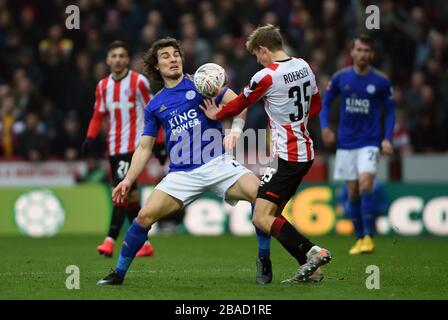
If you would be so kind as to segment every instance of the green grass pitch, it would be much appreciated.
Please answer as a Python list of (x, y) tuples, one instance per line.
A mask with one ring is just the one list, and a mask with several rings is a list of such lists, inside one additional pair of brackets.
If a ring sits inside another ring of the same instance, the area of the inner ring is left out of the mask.
[[(162, 299), (166, 300), (183, 299), (242, 299), (272, 300), (281, 299), (448, 299), (448, 278), (446, 274), (448, 263), (448, 239), (427, 237), (409, 238), (391, 236), (376, 238), (377, 250), (371, 255), (349, 256), (347, 252), (353, 241), (352, 237), (332, 236), (311, 239), (333, 251), (334, 261), (324, 267), (325, 279), (321, 284), (284, 285), (279, 282), (295, 273), (297, 264), (273, 238), (272, 245), (272, 255), (274, 278), (272, 285), (259, 286), (255, 284), (256, 237), (238, 237), (229, 235), (216, 237), (197, 237), (186, 235), (171, 236), (156, 236), (151, 239), (156, 251), (156, 257), (135, 259), (123, 286), (99, 287), (95, 285), (96, 281), (107, 274), (115, 265), (118, 249), (112, 259), (97, 255), (95, 247), (103, 238), (96, 236), (64, 236), (47, 239), (32, 239), (21, 237), (0, 237), (0, 299)], [(80, 270), (80, 290), (68, 290), (65, 285), (68, 275), (65, 271), (68, 265), (77, 265)], [(370, 265), (377, 265), (380, 271), (380, 290), (368, 290), (365, 285), (368, 275), (365, 268)]]

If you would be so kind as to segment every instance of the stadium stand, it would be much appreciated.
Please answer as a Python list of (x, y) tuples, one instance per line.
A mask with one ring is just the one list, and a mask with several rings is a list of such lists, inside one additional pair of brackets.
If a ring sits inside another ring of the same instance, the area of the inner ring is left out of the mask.
[[(107, 44), (118, 38), (130, 42), (132, 57), (131, 69), (142, 70), (141, 56), (155, 39), (168, 35), (182, 39), (186, 58), (185, 72), (192, 73), (204, 62), (215, 62), (225, 67), (229, 77), (229, 86), (238, 92), (260, 67), (244, 48), (244, 39), (258, 24), (269, 23), (279, 25), (287, 41), (289, 54), (307, 58), (316, 74), (322, 91), (326, 86), (330, 75), (339, 69), (350, 64), (349, 41), (355, 34), (366, 31), (364, 23), (366, 1), (332, 0), (306, 1), (234, 0), (212, 1), (177, 0), (170, 1), (116, 0), (75, 1), (80, 10), (80, 30), (65, 29), (65, 8), (74, 1), (13, 1), (0, 0), (0, 159), (33, 161), (52, 160), (81, 160), (80, 145), (93, 109), (95, 83), (105, 75), (104, 57)], [(413, 153), (438, 153), (448, 151), (448, 71), (448, 3), (442, 0), (426, 1), (384, 1), (377, 1), (381, 11), (381, 31), (367, 31), (374, 39), (376, 55), (374, 65), (387, 73), (393, 83), (397, 105), (397, 123), (394, 135), (394, 143), (397, 157)], [(264, 128), (267, 120), (262, 108), (252, 107), (248, 114), (247, 127)], [(316, 120), (310, 129), (315, 141), (318, 154), (325, 156), (332, 150), (325, 150), (320, 139), (320, 131)], [(400, 167), (390, 170), (393, 177), (400, 179)], [(154, 93), (161, 84), (151, 83)]]

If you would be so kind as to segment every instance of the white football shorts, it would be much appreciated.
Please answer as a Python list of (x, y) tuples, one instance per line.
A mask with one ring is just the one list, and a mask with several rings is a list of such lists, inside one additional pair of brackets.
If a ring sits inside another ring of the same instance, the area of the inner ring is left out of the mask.
[(345, 149), (337, 149), (336, 154), (334, 170), (334, 179), (339, 180), (350, 181), (357, 180), (361, 173), (370, 173), (375, 174), (377, 170), (377, 166), (379, 154), (379, 148), (373, 146), (361, 147), (363, 148), (349, 150)]
[(155, 188), (162, 191), (183, 202), (184, 206), (188, 205), (205, 192), (210, 192), (222, 198), (231, 205), (234, 206), (239, 201), (225, 199), (225, 195), (227, 191), (232, 185), (238, 181), (242, 175), (252, 172), (240, 164), (229, 155), (224, 154), (199, 167), (189, 171), (180, 171), (168, 173), (163, 179)]

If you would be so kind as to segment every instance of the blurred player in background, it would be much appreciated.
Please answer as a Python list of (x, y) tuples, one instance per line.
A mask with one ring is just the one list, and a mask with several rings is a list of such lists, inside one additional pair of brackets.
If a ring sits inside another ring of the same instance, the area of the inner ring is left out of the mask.
[[(380, 149), (385, 154), (391, 155), (393, 151), (392, 137), (395, 120), (395, 107), (391, 83), (387, 77), (370, 65), (374, 55), (371, 38), (366, 35), (361, 35), (352, 41), (351, 56), (353, 60), (353, 66), (339, 71), (334, 74), (328, 85), (323, 100), (323, 109), (320, 116), (323, 142), (330, 147), (336, 140), (334, 132), (330, 128), (330, 111), (331, 105), (336, 96), (340, 94), (339, 122), (334, 176), (336, 180), (346, 180), (349, 197), (348, 211), (354, 225), (357, 240), (354, 246), (348, 252), (352, 255), (374, 251), (374, 243), (372, 238), (374, 227), (376, 205), (373, 190), (373, 182), (375, 177)], [(382, 121), (383, 112), (385, 121), (383, 130)]]
[[(155, 188), (126, 233), (121, 252), (115, 271), (99, 281), (97, 285), (119, 285), (123, 283), (126, 274), (136, 254), (147, 238), (147, 234), (153, 224), (192, 202), (206, 192), (211, 192), (232, 203), (238, 200), (245, 200), (253, 203), (258, 189), (259, 179), (251, 172), (225, 153), (223, 146), (223, 130), (220, 122), (209, 120), (199, 108), (204, 98), (195, 88), (192, 77), (183, 73), (183, 54), (178, 41), (172, 38), (163, 38), (154, 42), (144, 58), (146, 73), (154, 80), (162, 80), (165, 87), (155, 95), (145, 110), (145, 127), (138, 147), (133, 155), (131, 164), (126, 176), (114, 190), (112, 195), (115, 202), (120, 202), (125, 199), (133, 184), (149, 159), (160, 127), (165, 127), (167, 148), (170, 156), (170, 171)], [(216, 98), (217, 103), (229, 101), (237, 95), (232, 90), (225, 88)]]
[[(93, 151), (94, 141), (99, 135), (102, 127), (104, 114), (108, 121), (107, 144), (107, 151), (109, 158), (112, 182), (114, 188), (124, 178), (129, 168), (132, 156), (138, 143), (144, 124), (144, 110), (146, 105), (150, 100), (150, 94), (149, 83), (143, 75), (129, 69), (129, 50), (127, 44), (121, 41), (114, 41), (108, 48), (106, 61), (112, 73), (99, 82), (96, 89), (96, 99), (93, 115), (88, 128), (87, 137), (83, 145), (83, 153), (86, 154)], [(99, 253), (109, 257), (113, 254), (115, 243), (121, 229), (126, 215), (131, 224), (140, 209), (137, 185), (134, 183), (126, 200), (120, 204), (114, 203), (111, 221), (108, 234), (103, 243), (97, 247)], [(137, 255), (142, 256), (152, 256), (154, 252), (151, 244), (147, 241)]]
[[(321, 100), (313, 73), (308, 63), (303, 60), (288, 56), (283, 49), (283, 42), (279, 29), (270, 24), (253, 30), (246, 43), (247, 50), (257, 57), (257, 61), (265, 67), (253, 76), (249, 84), (240, 95), (225, 105), (217, 107), (212, 101), (205, 100), (206, 108), (202, 108), (210, 119), (222, 120), (235, 115), (262, 98), (265, 102), (265, 109), (269, 117), (272, 132), (271, 137), (275, 164), (278, 160), (278, 165), (271, 165), (261, 180), (255, 205), (253, 224), (268, 238), (272, 234), (298, 262), (300, 267), (293, 277), (284, 281), (286, 283), (293, 283), (305, 281), (322, 281), (323, 275), (318, 267), (332, 260), (330, 252), (314, 244), (294, 228), (281, 214), (285, 205), (295, 193), (303, 178), (311, 167), (314, 158), (313, 143), (307, 128), (308, 120), (320, 112)], [(259, 253), (258, 261), (257, 283), (271, 283), (272, 275), (270, 256)]]
[[(374, 212), (375, 219), (380, 216), (387, 216), (389, 205), (389, 200), (385, 189), (381, 182), (376, 178), (375, 178), (373, 182), (373, 194), (375, 199), (373, 212)], [(348, 191), (346, 182), (344, 183), (336, 189), (335, 192), (336, 212), (339, 214), (344, 215), (348, 218), (350, 218), (349, 211), (349, 207), (350, 203)], [(372, 229), (375, 233), (375, 221), (372, 221), (373, 224)]]

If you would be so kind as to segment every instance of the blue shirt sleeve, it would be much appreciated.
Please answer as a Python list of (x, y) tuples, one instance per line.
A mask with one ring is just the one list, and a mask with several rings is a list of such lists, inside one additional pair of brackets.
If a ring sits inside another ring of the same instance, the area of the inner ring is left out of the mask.
[(224, 87), (221, 93), (216, 97), (215, 96), (215, 101), (218, 106), (221, 102), (224, 96), (228, 89), (228, 87)]
[(330, 113), (331, 107), (331, 105), (333, 101), (339, 93), (338, 80), (339, 79), (338, 75), (335, 75), (330, 81), (325, 91), (322, 102), (322, 109), (320, 113), (320, 124), (322, 129), (327, 127), (329, 126), (331, 111)]
[(395, 101), (393, 96), (393, 92), (391, 84), (389, 80), (387, 80), (386, 84), (381, 97), (382, 103), (385, 109), (385, 133), (384, 138), (390, 141), (392, 141), (393, 132), (395, 124)]
[(154, 137), (157, 137), (158, 133), (159, 130), (161, 125), (159, 120), (155, 117), (154, 113), (150, 110), (149, 105), (145, 108), (145, 122), (144, 129), (142, 135), (146, 135)]

